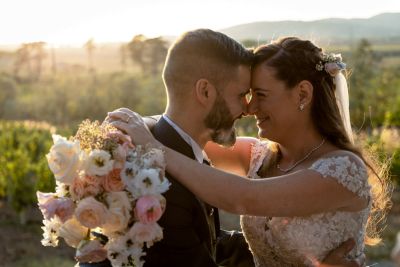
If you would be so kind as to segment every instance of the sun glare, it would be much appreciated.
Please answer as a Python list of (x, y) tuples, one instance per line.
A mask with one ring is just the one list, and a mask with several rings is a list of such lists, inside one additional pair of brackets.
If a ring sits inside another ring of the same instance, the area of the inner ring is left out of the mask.
[(312, 20), (333, 17), (351, 18), (355, 17), (366, 18), (380, 13), (400, 11), (400, 1), (394, 0), (368, 2), (361, 5), (356, 1), (336, 0), (333, 7), (329, 7), (316, 0), (293, 1), (287, 0), (276, 2), (257, 0), (221, 0), (217, 1), (207, 0), (202, 1), (174, 0), (169, 1), (155, 0), (143, 1), (129, 0), (120, 0), (114, 1), (108, 0), (88, 1), (70, 0), (40, 0), (36, 1), (22, 0), (10, 0), (3, 4), (2, 13), (0, 17), (0, 45), (36, 41), (43, 41), (56, 44), (81, 44), (90, 38), (94, 38), (97, 42), (112, 42), (129, 41), (135, 34), (144, 34), (150, 37), (164, 35), (177, 35), (187, 30), (203, 27), (217, 30), (240, 24), (259, 21), (298, 20)]

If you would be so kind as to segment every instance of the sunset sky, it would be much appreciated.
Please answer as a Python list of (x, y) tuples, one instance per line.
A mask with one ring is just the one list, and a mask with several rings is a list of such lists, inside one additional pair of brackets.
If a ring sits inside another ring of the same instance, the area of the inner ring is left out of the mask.
[(182, 0), (52, 0), (4, 0), (1, 7), (0, 24), (0, 45), (34, 41), (43, 41), (53, 44), (82, 44), (90, 38), (94, 38), (96, 42), (128, 41), (135, 35), (141, 33), (149, 37), (163, 35), (178, 35), (187, 30), (198, 28), (210, 28), (216, 30), (235, 25), (257, 21), (302, 20), (313, 20), (331, 17), (342, 18), (367, 18), (383, 12), (400, 12), (400, 0), (367, 1), (345, 0), (328, 1), (318, 0), (274, 0), (204, 0), (200, 1)]

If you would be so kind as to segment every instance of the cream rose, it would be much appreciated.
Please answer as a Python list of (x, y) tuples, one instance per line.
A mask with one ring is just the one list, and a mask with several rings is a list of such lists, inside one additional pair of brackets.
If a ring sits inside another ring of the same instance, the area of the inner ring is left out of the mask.
[(139, 242), (142, 243), (146, 242), (146, 245), (148, 248), (152, 246), (154, 242), (156, 242), (162, 239), (163, 238), (163, 234), (162, 229), (157, 223), (145, 224), (144, 224), (140, 222), (136, 222), (131, 228), (128, 233), (127, 235), (132, 238), (135, 242)]
[(81, 200), (76, 208), (75, 215), (78, 221), (84, 226), (91, 228), (95, 228), (103, 225), (106, 221), (108, 212), (106, 206), (97, 200), (93, 197), (88, 197)]
[(103, 230), (106, 235), (110, 235), (115, 232), (124, 230), (128, 225), (131, 215), (131, 211), (132, 207), (126, 192), (111, 192), (107, 194), (106, 199), (109, 209), (108, 208), (107, 222), (102, 226)]
[(52, 171), (57, 181), (67, 184), (71, 184), (74, 177), (77, 176), (77, 171), (80, 165), (81, 152), (78, 140), (73, 142), (61, 136), (57, 135), (52, 135), (54, 144), (51, 148), (49, 153), (46, 156), (50, 170)]
[(69, 246), (76, 248), (79, 244), (81, 240), (85, 239), (85, 238), (87, 234), (88, 228), (85, 227), (81, 225), (75, 217), (73, 217), (64, 223), (59, 230), (59, 236), (62, 237)]

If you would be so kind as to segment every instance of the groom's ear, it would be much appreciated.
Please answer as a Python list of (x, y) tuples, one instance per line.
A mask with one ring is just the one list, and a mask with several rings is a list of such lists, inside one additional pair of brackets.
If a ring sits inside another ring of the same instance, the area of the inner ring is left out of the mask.
[(214, 103), (214, 101), (216, 94), (215, 87), (206, 79), (203, 78), (196, 81), (195, 86), (195, 95), (197, 100), (203, 105), (207, 106)]
[(311, 102), (313, 97), (313, 85), (308, 80), (304, 80), (300, 82), (299, 82), (297, 86), (297, 90), (298, 96), (299, 105), (302, 104), (304, 104), (304, 106), (308, 106)]

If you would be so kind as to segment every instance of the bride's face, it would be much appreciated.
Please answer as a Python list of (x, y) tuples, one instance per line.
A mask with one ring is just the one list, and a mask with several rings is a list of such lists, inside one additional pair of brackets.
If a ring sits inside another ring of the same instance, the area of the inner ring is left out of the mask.
[(261, 64), (253, 68), (251, 86), (251, 100), (249, 104), (249, 113), (254, 114), (257, 120), (257, 125), (259, 129), (259, 136), (263, 138), (267, 138), (272, 141), (279, 142), (288, 135), (293, 136), (296, 129), (296, 119), (299, 113), (298, 108), (298, 102), (294, 92), (295, 90), (288, 88), (284, 82), (276, 78), (274, 69)]

